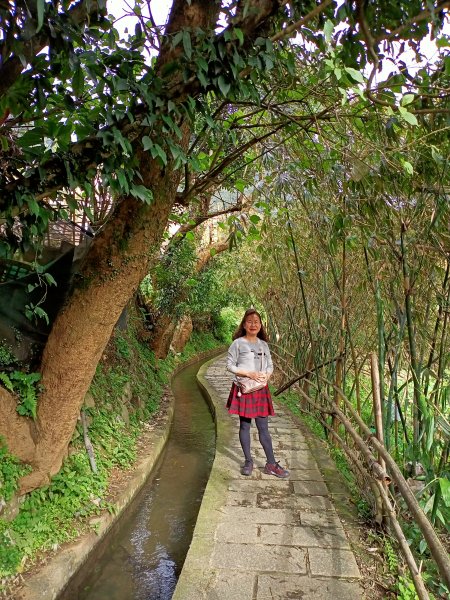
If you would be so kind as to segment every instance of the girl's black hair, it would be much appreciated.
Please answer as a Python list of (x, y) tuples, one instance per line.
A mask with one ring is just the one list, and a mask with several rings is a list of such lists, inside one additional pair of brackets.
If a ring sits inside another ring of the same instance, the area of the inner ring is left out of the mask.
[(260, 320), (261, 324), (261, 328), (257, 335), (257, 337), (267, 342), (268, 341), (268, 337), (264, 328), (262, 321), (261, 316), (258, 311), (252, 308), (246, 310), (242, 320), (239, 326), (233, 336), (233, 340), (246, 335), (245, 322), (248, 317), (252, 315), (256, 315)]

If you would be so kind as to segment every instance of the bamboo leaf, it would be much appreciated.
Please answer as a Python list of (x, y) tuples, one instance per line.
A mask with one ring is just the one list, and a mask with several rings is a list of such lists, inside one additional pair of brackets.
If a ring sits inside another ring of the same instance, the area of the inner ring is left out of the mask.
[(450, 506), (450, 483), (449, 479), (440, 477), (438, 481), (440, 486), (442, 497), (445, 505), (448, 509)]
[(449, 440), (450, 437), (450, 425), (448, 421), (440, 415), (437, 418), (437, 423), (445, 435)]
[(37, 26), (36, 33), (39, 32), (43, 25), (45, 9), (45, 0), (37, 0), (37, 22), (38, 20)]
[(435, 422), (434, 415), (430, 414), (429, 418), (427, 420), (427, 429), (426, 446), (428, 453), (430, 450), (434, 440)]

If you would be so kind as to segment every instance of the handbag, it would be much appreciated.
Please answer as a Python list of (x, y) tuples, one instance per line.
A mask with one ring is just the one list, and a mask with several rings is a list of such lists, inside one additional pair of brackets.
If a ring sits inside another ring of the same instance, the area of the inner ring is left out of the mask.
[[(236, 384), (238, 388), (237, 396), (239, 397), (243, 394), (254, 392), (263, 389), (267, 384), (267, 382), (259, 382), (250, 378), (246, 377), (237, 377), (237, 381)], [(260, 367), (259, 371), (262, 372), (264, 371), (263, 364), (264, 358), (265, 356), (264, 351), (261, 347), (259, 353), (258, 353), (261, 357), (260, 363)]]

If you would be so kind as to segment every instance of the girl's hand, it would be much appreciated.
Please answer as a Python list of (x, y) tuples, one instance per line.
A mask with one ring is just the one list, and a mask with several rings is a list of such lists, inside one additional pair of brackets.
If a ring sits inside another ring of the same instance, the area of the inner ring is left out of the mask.
[(250, 379), (263, 383), (266, 383), (267, 379), (267, 377), (265, 373), (259, 372), (248, 372), (247, 375)]

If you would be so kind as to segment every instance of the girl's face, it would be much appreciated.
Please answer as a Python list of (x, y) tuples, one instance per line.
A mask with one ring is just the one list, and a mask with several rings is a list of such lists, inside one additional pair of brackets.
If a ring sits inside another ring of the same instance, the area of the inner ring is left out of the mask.
[(257, 335), (259, 332), (261, 328), (261, 322), (257, 314), (251, 314), (245, 319), (244, 326), (246, 333), (252, 335)]

